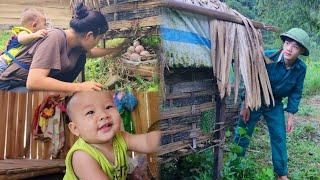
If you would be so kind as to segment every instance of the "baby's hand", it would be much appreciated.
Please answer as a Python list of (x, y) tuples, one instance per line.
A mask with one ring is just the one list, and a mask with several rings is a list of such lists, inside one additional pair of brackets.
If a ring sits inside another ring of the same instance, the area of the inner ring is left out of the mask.
[(45, 29), (40, 29), (42, 30), (38, 30), (38, 31), (34, 33), (35, 38), (41, 38), (45, 37), (48, 33), (49, 32)]

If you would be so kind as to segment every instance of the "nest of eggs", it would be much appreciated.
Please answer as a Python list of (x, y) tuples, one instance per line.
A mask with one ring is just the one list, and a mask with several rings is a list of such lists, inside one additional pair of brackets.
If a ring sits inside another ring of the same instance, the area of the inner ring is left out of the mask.
[(132, 45), (128, 48), (126, 53), (125, 53), (121, 56), (121, 60), (126, 69), (130, 71), (129, 75), (133, 76), (137, 75), (149, 80), (154, 76), (156, 75), (156, 71), (157, 63), (158, 62), (156, 53), (151, 49), (147, 49), (142, 45), (141, 44), (139, 40), (135, 40)]
[(125, 63), (137, 65), (142, 64), (155, 64), (157, 61), (156, 55), (152, 49), (146, 50), (144, 46), (140, 44), (140, 40), (136, 40), (132, 43), (134, 44), (127, 49), (127, 52), (122, 55), (122, 58), (124, 62)]

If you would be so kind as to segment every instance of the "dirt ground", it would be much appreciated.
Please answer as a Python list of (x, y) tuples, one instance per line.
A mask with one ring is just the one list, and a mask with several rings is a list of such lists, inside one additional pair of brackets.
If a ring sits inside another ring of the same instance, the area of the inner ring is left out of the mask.
[(313, 96), (302, 100), (300, 107), (300, 110), (295, 117), (294, 121), (296, 125), (300, 125), (305, 126), (307, 125), (315, 128), (316, 132), (312, 138), (320, 147), (320, 97), (319, 95), (317, 96)]

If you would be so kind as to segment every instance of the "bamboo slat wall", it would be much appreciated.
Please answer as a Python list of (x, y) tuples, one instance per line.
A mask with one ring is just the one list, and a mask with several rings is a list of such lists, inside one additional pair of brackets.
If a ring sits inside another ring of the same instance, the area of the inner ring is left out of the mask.
[(148, 35), (159, 35), (159, 25), (161, 25), (161, 14), (162, 12), (161, 1), (157, 0), (104, 0), (100, 0), (100, 10), (106, 18), (108, 22), (109, 30), (106, 34), (106, 38), (125, 37), (138, 37)]
[(110, 1), (109, 0), (110, 4), (102, 4), (101, 12), (105, 15), (109, 23), (109, 26), (111, 30), (117, 29), (130, 28), (135, 25), (139, 25), (140, 27), (149, 26), (155, 26), (160, 25), (160, 20), (161, 10), (159, 0), (141, 0), (137, 1), (127, 0), (122, 0), (120, 1)]
[[(169, 161), (177, 157), (204, 150), (220, 143), (221, 139), (214, 139), (212, 135), (214, 131), (214, 125), (210, 128), (213, 130), (209, 133), (204, 133), (200, 127), (203, 113), (211, 110), (216, 111), (215, 100), (215, 95), (217, 91), (214, 86), (214, 82), (212, 78), (212, 69), (208, 68), (171, 68), (170, 71), (165, 71), (165, 83), (166, 95), (162, 102), (160, 110), (160, 114), (159, 129), (162, 130), (162, 141), (161, 150), (158, 155), (159, 155), (161, 163)], [(238, 104), (234, 104), (232, 96), (227, 99), (227, 121), (232, 122), (238, 113)], [(214, 114), (211, 119), (215, 122)]]

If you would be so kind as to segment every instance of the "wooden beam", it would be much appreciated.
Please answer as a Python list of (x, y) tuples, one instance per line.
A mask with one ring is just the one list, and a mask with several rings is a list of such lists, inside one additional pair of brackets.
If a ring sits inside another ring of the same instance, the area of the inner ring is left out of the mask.
[(194, 96), (198, 96), (213, 95), (214, 92), (210, 89), (211, 90), (207, 89), (209, 90), (200, 91), (191, 93), (192, 92), (182, 92), (170, 93), (166, 95), (166, 100), (176, 99), (185, 98), (190, 98)]
[(112, 30), (120, 29), (121, 30), (126, 30), (135, 27), (140, 27), (153, 26), (157, 26), (161, 24), (161, 17), (159, 16), (154, 16), (152, 17), (148, 17), (140, 19), (130, 20), (126, 20), (110, 21), (109, 24), (109, 29)]
[(105, 39), (116, 38), (121, 38), (134, 37), (149, 36), (156, 35), (160, 35), (159, 28), (159, 26), (157, 25), (155, 26), (153, 26), (139, 27), (139, 29), (138, 31), (134, 31), (133, 28), (132, 28), (112, 29), (107, 32), (104, 37)]
[(101, 12), (104, 13), (117, 13), (127, 11), (133, 11), (139, 9), (143, 9), (147, 8), (149, 9), (159, 7), (159, 3), (160, 4), (162, 3), (158, 0), (150, 0), (147, 2), (136, 2), (132, 3), (115, 4), (101, 8)]
[(208, 102), (201, 104), (197, 105), (193, 105), (181, 107), (174, 108), (167, 110), (164, 111), (160, 113), (160, 120), (172, 118), (183, 116), (193, 115), (192, 114), (194, 113), (191, 111), (195, 111), (195, 114), (213, 109), (214, 109), (215, 106), (214, 105), (212, 102)]
[[(178, 2), (174, 0), (161, 0), (161, 6), (166, 7), (182, 10), (190, 12), (207, 16), (216, 19), (235, 23), (240, 24), (244, 24), (240, 17), (223, 12), (212, 9), (197, 6), (189, 4), (182, 2)], [(279, 28), (268, 25), (266, 25), (260, 22), (254, 21), (252, 21), (255, 28), (262, 29), (275, 32), (280, 32)]]
[[(173, 152), (177, 151), (184, 148), (189, 147), (192, 143), (192, 139), (188, 137), (189, 138), (182, 141), (173, 142), (165, 145), (160, 146), (160, 151), (159, 149), (158, 156), (159, 156)], [(197, 131), (202, 134), (197, 137), (197, 143), (202, 143), (210, 141), (212, 145), (216, 143), (216, 140), (212, 140), (212, 136), (209, 134), (210, 135), (203, 134), (201, 130)], [(201, 149), (200, 147), (199, 149)]]

